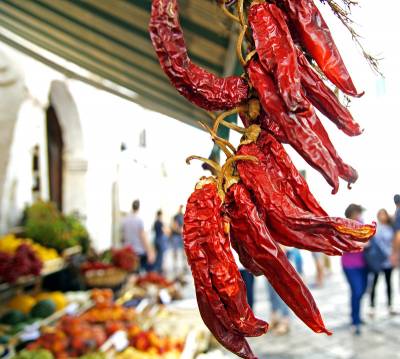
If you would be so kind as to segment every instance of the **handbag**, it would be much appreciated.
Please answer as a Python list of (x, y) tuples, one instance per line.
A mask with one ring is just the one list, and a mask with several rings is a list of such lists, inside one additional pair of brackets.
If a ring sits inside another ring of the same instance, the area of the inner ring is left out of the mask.
[(387, 255), (379, 245), (377, 241), (376, 237), (373, 237), (370, 242), (369, 246), (365, 248), (363, 253), (365, 261), (366, 261), (369, 271), (375, 273), (379, 272), (383, 269), (383, 265), (384, 263), (387, 259)]

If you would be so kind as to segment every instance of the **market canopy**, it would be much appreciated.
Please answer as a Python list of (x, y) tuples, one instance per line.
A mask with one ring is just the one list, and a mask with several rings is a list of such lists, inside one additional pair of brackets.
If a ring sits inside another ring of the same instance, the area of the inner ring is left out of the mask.
[[(167, 78), (161, 70), (150, 41), (147, 29), (150, 14), (151, 0), (1, 0), (0, 5), (0, 40), (64, 73), (69, 77), (80, 79), (133, 101), (153, 110), (158, 111), (188, 123), (194, 124), (200, 119), (205, 117), (205, 113), (197, 109), (178, 94), (170, 85)], [(179, 0), (181, 20), (190, 54), (194, 62), (219, 75), (232, 73), (235, 66), (231, 59), (236, 57), (227, 55), (234, 52), (234, 41), (229, 30), (230, 24), (212, 0)]]

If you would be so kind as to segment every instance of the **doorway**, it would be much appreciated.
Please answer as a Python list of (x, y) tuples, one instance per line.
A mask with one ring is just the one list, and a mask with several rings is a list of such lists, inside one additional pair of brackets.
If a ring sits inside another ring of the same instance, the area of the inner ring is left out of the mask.
[(46, 111), (47, 148), (48, 154), (49, 189), (50, 200), (55, 203), (58, 209), (62, 212), (63, 202), (63, 149), (64, 147), (61, 127), (58, 120), (56, 112), (53, 106), (51, 104)]

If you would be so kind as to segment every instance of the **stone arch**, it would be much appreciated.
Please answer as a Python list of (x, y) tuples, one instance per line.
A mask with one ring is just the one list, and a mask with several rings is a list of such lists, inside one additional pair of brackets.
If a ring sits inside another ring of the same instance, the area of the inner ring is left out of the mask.
[(79, 114), (77, 106), (65, 82), (59, 80), (55, 80), (51, 83), (49, 95), (49, 101), (56, 113), (62, 132), (64, 146), (63, 161), (63, 209), (65, 213), (78, 212), (85, 217), (86, 215), (86, 187), (87, 157), (85, 151), (83, 133)]
[(26, 95), (25, 84), (22, 72), (12, 60), (2, 52), (0, 52), (0, 233), (6, 231), (9, 217), (7, 214), (9, 207), (9, 200), (13, 200), (8, 193), (10, 188), (14, 189), (14, 185), (9, 183), (9, 178), (7, 177), (15, 128), (20, 107)]

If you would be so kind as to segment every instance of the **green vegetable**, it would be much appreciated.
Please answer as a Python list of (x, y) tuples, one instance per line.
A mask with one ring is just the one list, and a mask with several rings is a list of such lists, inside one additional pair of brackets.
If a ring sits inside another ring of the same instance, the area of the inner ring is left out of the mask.
[(10, 310), (2, 316), (0, 322), (4, 324), (13, 325), (15, 325), (22, 322), (26, 320), (26, 316), (21, 311), (17, 310)]
[(18, 333), (23, 330), (26, 325), (26, 323), (22, 322), (17, 324), (16, 324), (11, 327), (7, 332), (7, 334), (12, 336)]
[(46, 247), (53, 248), (60, 252), (68, 248), (79, 244), (82, 248), (84, 253), (88, 250), (90, 244), (88, 232), (77, 215), (62, 215), (53, 203), (50, 202), (38, 201), (25, 210), (23, 223), (26, 236)]
[(54, 302), (52, 300), (48, 299), (49, 300), (42, 300), (37, 303), (32, 309), (30, 313), (31, 318), (32, 317), (39, 318), (46, 318), (53, 314), (56, 310), (56, 306)]
[(8, 344), (9, 340), (10, 340), (10, 336), (6, 335), (2, 335), (1, 337), (0, 335), (0, 344)]
[(54, 359), (54, 357), (51, 352), (50, 352), (46, 350), (39, 349), (41, 350), (33, 350), (31, 351), (27, 350), (23, 350), (13, 357), (13, 359)]
[(94, 353), (89, 353), (78, 358), (81, 359), (105, 359), (106, 357), (104, 353), (96, 352)]

